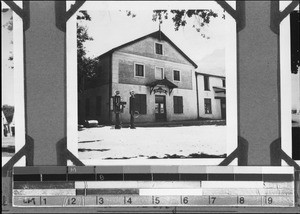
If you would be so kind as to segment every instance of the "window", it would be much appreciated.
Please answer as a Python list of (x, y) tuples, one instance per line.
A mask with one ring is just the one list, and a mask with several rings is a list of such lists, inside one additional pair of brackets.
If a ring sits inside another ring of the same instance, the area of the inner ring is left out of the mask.
[(163, 68), (157, 67), (155, 67), (155, 79), (163, 79), (164, 77), (164, 72)]
[(226, 87), (226, 83), (225, 79), (222, 79), (222, 86), (225, 87)]
[(85, 101), (85, 114), (87, 118), (90, 114), (90, 101), (88, 97)]
[(163, 55), (163, 48), (162, 44), (158, 43), (155, 43), (155, 48), (156, 54)]
[(135, 76), (140, 77), (144, 77), (145, 76), (144, 69), (144, 65), (140, 64), (135, 64)]
[(147, 108), (146, 99), (146, 95), (144, 94), (135, 94), (135, 110), (139, 112), (139, 114), (147, 114)]
[(97, 96), (96, 99), (96, 115), (99, 116), (101, 115), (101, 96)]
[(173, 75), (174, 81), (180, 81), (180, 71), (176, 70), (173, 70)]
[(209, 77), (208, 76), (204, 76), (204, 89), (205, 91), (209, 91), (210, 90), (209, 87)]
[(174, 114), (179, 114), (183, 113), (183, 100), (182, 96), (174, 96), (173, 98), (174, 110)]
[(212, 114), (211, 101), (211, 99), (206, 98), (204, 99), (204, 103), (205, 107), (204, 105), (205, 110), (205, 114)]

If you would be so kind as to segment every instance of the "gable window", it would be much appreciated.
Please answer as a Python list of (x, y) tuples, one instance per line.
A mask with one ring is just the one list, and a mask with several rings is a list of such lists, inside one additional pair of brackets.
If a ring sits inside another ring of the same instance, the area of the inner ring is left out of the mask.
[(142, 64), (135, 64), (135, 76), (140, 77), (145, 77), (144, 65)]
[(205, 91), (209, 91), (210, 90), (209, 87), (209, 77), (208, 76), (204, 76), (204, 89)]
[(96, 115), (99, 116), (101, 115), (101, 96), (97, 96), (96, 99)]
[(163, 55), (163, 48), (162, 44), (158, 43), (155, 43), (155, 50), (156, 54)]
[(164, 72), (163, 68), (159, 67), (155, 67), (155, 79), (163, 79), (164, 77)]
[(173, 70), (173, 75), (174, 81), (180, 81), (180, 71), (176, 70)]
[(222, 79), (222, 86), (225, 87), (226, 87), (226, 83), (225, 79)]
[(174, 110), (174, 114), (179, 114), (183, 113), (183, 97), (181, 96), (174, 96), (173, 98)]
[(204, 104), (205, 114), (212, 114), (212, 112), (211, 99), (207, 98), (204, 99)]
[(146, 98), (146, 94), (135, 94), (135, 111), (138, 111), (140, 115), (141, 114), (147, 114), (147, 107)]

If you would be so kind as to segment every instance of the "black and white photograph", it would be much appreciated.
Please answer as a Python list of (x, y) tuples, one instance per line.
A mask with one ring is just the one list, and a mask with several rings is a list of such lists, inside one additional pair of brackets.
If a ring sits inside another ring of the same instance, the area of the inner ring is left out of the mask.
[(2, 208), (3, 213), (122, 213), (275, 213), (299, 213), (300, 201), (300, 111), (299, 2), (294, 0), (284, 1), (241, 1), (212, 0), (208, 1), (1, 1), (1, 62)]
[(178, 3), (178, 9), (174, 10), (166, 9), (158, 10), (150, 9), (158, 4), (149, 3), (150, 7), (140, 9), (132, 3), (132, 8), (124, 9), (113, 4), (105, 3), (111, 6), (106, 10), (81, 10), (77, 14), (78, 92), (78, 150), (80, 159), (155, 159), (184, 158), (225, 158), (227, 153), (226, 146), (226, 88), (225, 49), (228, 48), (227, 41), (230, 36), (230, 25), (225, 20), (225, 13), (220, 6), (213, 2), (203, 2), (190, 5), (197, 10), (184, 9), (182, 3)]

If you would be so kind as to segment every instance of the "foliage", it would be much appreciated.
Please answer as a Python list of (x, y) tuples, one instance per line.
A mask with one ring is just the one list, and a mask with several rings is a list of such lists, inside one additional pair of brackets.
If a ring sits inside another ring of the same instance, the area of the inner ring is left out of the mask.
[(3, 105), (2, 108), (2, 110), (5, 116), (8, 123), (11, 123), (13, 118), (14, 112), (14, 106), (7, 105)]
[[(188, 18), (193, 18), (195, 19), (197, 24), (194, 24), (193, 27), (198, 32), (200, 32), (202, 28), (209, 25), (211, 18), (215, 18), (219, 15), (211, 10), (169, 10), (171, 11), (165, 10), (154, 10), (153, 13), (152, 20), (155, 21), (159, 21), (160, 24), (162, 24), (164, 19), (165, 21), (167, 18), (168, 20), (170, 12), (173, 16), (172, 15), (172, 20), (174, 23), (174, 27), (175, 31), (178, 31), (180, 27), (183, 27), (187, 25), (187, 22)], [(202, 34), (200, 35), (204, 38), (210, 38), (205, 36), (205, 34)], [(222, 17), (223, 19), (225, 18), (224, 13)]]
[[(14, 30), (13, 29), (13, 19), (12, 14), (8, 22), (6, 22), (3, 26), (2, 24), (3, 27), (8, 29), (10, 31)], [(10, 10), (8, 9), (2, 9), (2, 12), (7, 12)]]
[[(11, 16), (9, 20), (4, 24), (3, 23), (2, 27), (7, 29), (8, 31), (12, 32), (13, 28), (13, 17), (11, 13)], [(9, 51), (10, 56), (8, 58), (9, 61), (13, 61), (13, 52), (11, 51)], [(5, 12), (3, 13), (10, 11), (9, 9), (2, 9), (1, 13), (2, 12)], [(9, 68), (13, 69), (15, 67), (13, 66), (9, 66)], [(13, 44), (13, 40), (9, 43)]]
[(94, 68), (97, 64), (97, 60), (91, 58), (86, 56), (87, 52), (86, 47), (85, 49), (84, 43), (87, 41), (92, 41), (93, 39), (88, 33), (88, 29), (84, 24), (85, 21), (91, 21), (91, 18), (87, 11), (80, 11), (77, 16), (77, 21), (78, 19), (77, 26), (77, 52), (78, 74), (78, 92), (82, 92), (85, 88), (85, 83), (89, 80), (95, 78), (95, 75)]

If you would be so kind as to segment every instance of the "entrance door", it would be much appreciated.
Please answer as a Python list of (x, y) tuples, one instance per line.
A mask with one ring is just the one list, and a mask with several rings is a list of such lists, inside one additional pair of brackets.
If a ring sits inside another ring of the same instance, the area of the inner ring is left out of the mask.
[(160, 95), (156, 95), (155, 98), (155, 117), (157, 121), (165, 121), (166, 119), (166, 111), (165, 100), (165, 96)]
[(225, 99), (221, 99), (221, 115), (222, 119), (224, 119), (225, 121), (226, 117), (226, 100)]

